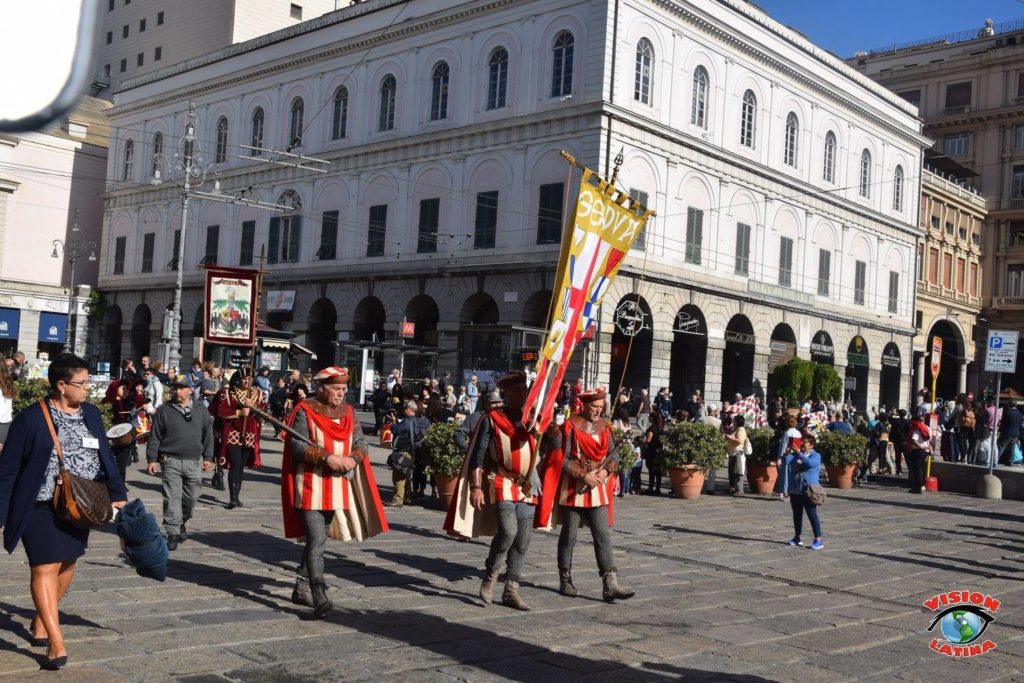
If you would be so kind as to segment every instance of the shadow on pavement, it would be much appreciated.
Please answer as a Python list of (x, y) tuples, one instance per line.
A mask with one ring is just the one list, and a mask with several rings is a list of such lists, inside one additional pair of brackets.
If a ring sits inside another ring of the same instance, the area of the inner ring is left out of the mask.
[(757, 538), (742, 536), (721, 532), (665, 525), (661, 524), (654, 524), (653, 528), (669, 531), (673, 531), (688, 534), (693, 534), (739, 541), (745, 541), (763, 543), (771, 545), (784, 545), (785, 542), (772, 539)]
[(306, 612), (293, 607), (279, 596), (261, 586), (270, 583), (283, 587), (292, 585), (286, 581), (276, 580), (272, 578), (176, 558), (173, 554), (168, 563), (168, 577), (176, 580), (223, 591), (233, 596), (245, 599), (276, 611), (285, 612), (300, 616)]
[[(855, 497), (840, 495), (829, 490), (828, 495), (831, 499), (852, 501), (853, 502), (906, 508), (915, 510), (950, 513), (950, 506), (942, 506), (923, 503)], [(975, 517), (990, 520), (995, 520), (1011, 522), (1024, 522), (1024, 516), (998, 512), (967, 509), (958, 509), (955, 514), (965, 517)]]
[(470, 577), (479, 578), (482, 570), (472, 566), (451, 562), (442, 558), (430, 557), (385, 551), (386, 550), (368, 549), (367, 552), (381, 559), (408, 567), (450, 582), (459, 581)]
[[(25, 645), (20, 645), (0, 639), (0, 651), (5, 651), (23, 654), (35, 659), (41, 664), (45, 661), (45, 648), (32, 650), (28, 639), (30, 638), (29, 625), (35, 614), (35, 608), (21, 608), (9, 603), (0, 602), (0, 631), (16, 638), (24, 639)], [(60, 616), (60, 623), (62, 630), (69, 626), (86, 626), (100, 630), (105, 628), (94, 622), (69, 613), (62, 606)], [(19, 623), (12, 617), (16, 615), (23, 618), (25, 623)], [(26, 572), (25, 580), (27, 584), (29, 578)]]
[[(1024, 581), (1024, 576), (1011, 576), (995, 573), (999, 571), (1024, 572), (1024, 569), (985, 563), (964, 558), (958, 554), (955, 558), (947, 556), (930, 555), (918, 552), (912, 553), (920, 558), (887, 554), (885, 555), (856, 550), (850, 550), (851, 553), (883, 560), (914, 564), (935, 569), (947, 570), (954, 569), (975, 574), (984, 578), (993, 578), (1014, 581)], [(972, 568), (957, 567), (956, 563), (970, 565)]]

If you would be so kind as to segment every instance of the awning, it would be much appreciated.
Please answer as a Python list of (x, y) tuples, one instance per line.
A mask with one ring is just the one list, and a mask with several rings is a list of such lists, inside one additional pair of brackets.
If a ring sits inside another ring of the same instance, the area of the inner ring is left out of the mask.
[(287, 351), (290, 347), (291, 343), (287, 340), (266, 338), (260, 338), (261, 348), (266, 349), (271, 349)]
[(62, 313), (40, 312), (38, 341), (42, 342), (57, 343), (64, 343), (66, 338), (67, 330), (67, 315)]
[(298, 352), (298, 353), (310, 355), (313, 360), (317, 360), (317, 354), (310, 350), (294, 342), (290, 342), (290, 347)]
[(18, 339), (20, 328), (20, 309), (0, 308), (0, 339)]

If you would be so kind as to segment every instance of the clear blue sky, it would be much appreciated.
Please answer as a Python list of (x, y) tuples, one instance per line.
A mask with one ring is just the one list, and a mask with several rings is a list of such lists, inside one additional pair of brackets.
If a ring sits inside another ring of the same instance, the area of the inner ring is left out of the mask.
[(777, 21), (800, 31), (815, 43), (845, 58), (860, 50), (866, 51), (888, 45), (918, 40), (984, 26), (984, 18), (991, 18), (997, 23), (1024, 18), (1024, 3), (1019, 0), (754, 0), (755, 4), (763, 8)]

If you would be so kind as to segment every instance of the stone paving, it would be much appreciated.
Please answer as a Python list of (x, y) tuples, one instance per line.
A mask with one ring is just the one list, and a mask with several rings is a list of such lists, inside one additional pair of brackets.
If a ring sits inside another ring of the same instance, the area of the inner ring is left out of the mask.
[[(410, 681), (841, 681), (1024, 680), (1024, 504), (939, 493), (915, 496), (890, 486), (831, 492), (822, 514), (826, 547), (820, 552), (784, 545), (792, 533), (789, 505), (772, 498), (703, 496), (695, 502), (639, 495), (616, 500), (614, 543), (622, 579), (638, 596), (622, 604), (603, 604), (589, 536), (582, 531), (573, 573), (582, 596), (573, 600), (558, 596), (554, 535), (535, 533), (524, 577), (523, 597), (534, 609), (522, 614), (500, 606), (483, 607), (476, 596), (486, 546), (483, 542), (457, 543), (440, 533), (441, 511), (418, 506), (389, 510), (392, 532), (360, 545), (331, 543), (328, 548), (327, 573), (336, 610), (324, 621), (312, 621), (288, 600), (300, 546), (282, 538), (278, 496), (280, 444), (266, 439), (265, 469), (247, 475), (242, 510), (223, 510), (226, 494), (206, 488), (187, 541), (173, 554), (165, 584), (138, 577), (120, 558), (115, 534), (95, 531), (62, 610), (71, 664), (59, 674), (37, 671), (44, 650), (30, 647), (25, 637), (32, 610), (23, 550), (0, 561), (0, 676), (12, 680), (242, 682), (277, 681), (289, 683), (392, 678)], [(995, 595), (1003, 603), (985, 636), (998, 643), (996, 651), (968, 660), (955, 660), (929, 650), (931, 613), (920, 603), (936, 593), (965, 588)], [(135, 465), (128, 476), (131, 489), (152, 510), (159, 510), (159, 482)], [(373, 449), (377, 481), (391, 486), (383, 449)]]

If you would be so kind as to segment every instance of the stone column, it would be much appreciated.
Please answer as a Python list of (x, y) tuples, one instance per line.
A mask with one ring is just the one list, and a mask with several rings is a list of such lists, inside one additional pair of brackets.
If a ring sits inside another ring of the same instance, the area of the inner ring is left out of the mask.
[(703, 394), (706, 400), (718, 403), (721, 400), (723, 373), (725, 342), (722, 337), (713, 337), (709, 336), (707, 341), (706, 366)]
[(914, 377), (914, 384), (911, 392), (916, 396), (916, 392), (924, 385), (925, 378), (926, 358), (926, 354), (924, 353), (917, 357), (915, 366), (916, 370)]
[(967, 384), (968, 362), (964, 360), (959, 362), (959, 372), (958, 393), (966, 393), (967, 389)]

